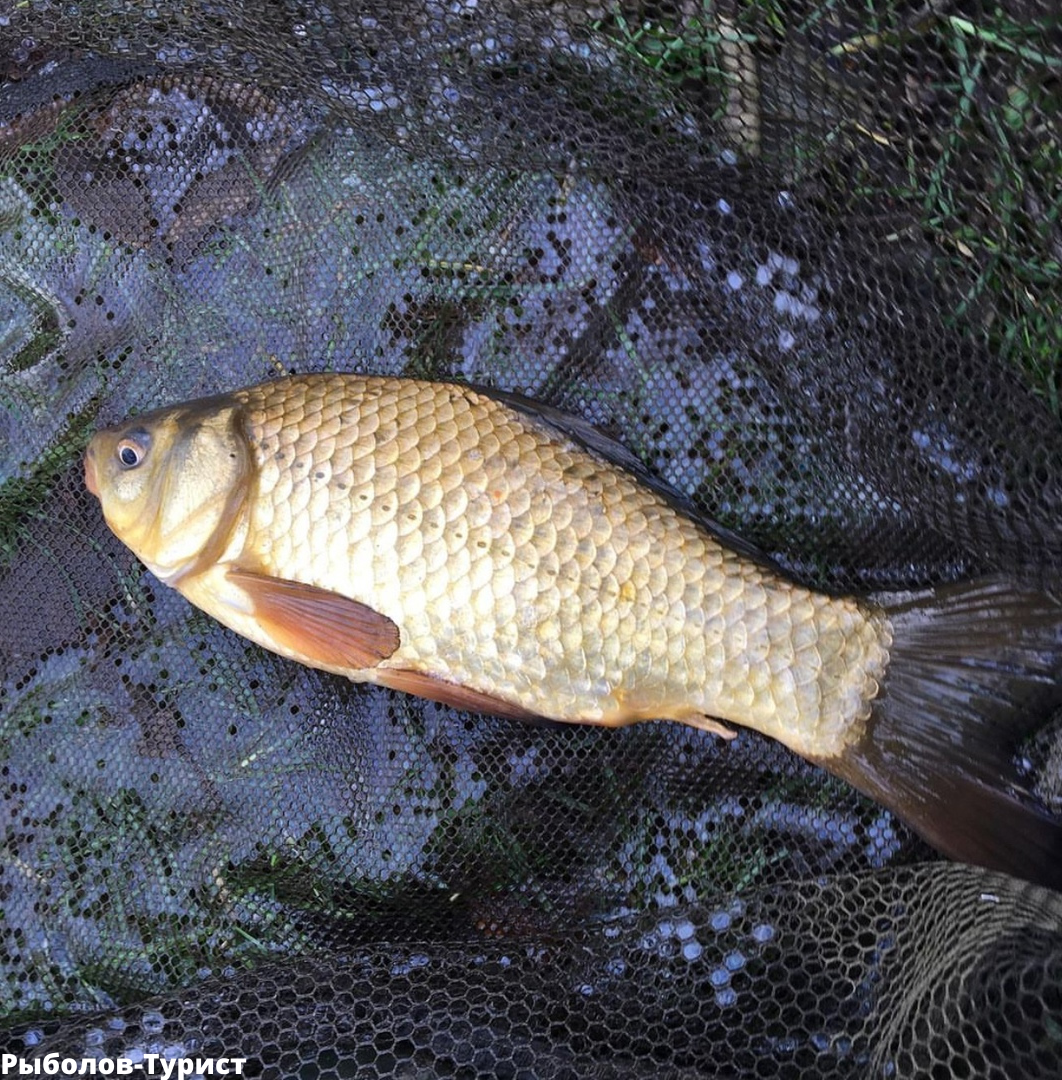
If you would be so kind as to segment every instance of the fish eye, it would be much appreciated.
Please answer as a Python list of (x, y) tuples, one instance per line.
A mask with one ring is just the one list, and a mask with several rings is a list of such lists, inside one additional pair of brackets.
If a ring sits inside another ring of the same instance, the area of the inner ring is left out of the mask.
[(146, 432), (136, 431), (117, 442), (116, 455), (123, 468), (132, 469), (140, 465), (146, 455), (148, 437)]

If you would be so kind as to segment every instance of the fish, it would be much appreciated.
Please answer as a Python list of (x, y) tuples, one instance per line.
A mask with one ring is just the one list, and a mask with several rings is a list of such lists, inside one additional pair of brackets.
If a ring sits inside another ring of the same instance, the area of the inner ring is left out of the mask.
[(1021, 740), (1062, 700), (1062, 602), (1048, 592), (992, 578), (885, 596), (838, 595), (801, 585), (755, 548), (660, 483), (634, 454), (587, 422), (517, 395), (452, 383), (360, 374), (322, 373), (287, 377), (138, 415), (94, 434), (84, 457), (85, 485), (99, 499), (107, 526), (158, 579), (244, 638), (300, 664), (485, 714), (615, 727), (648, 720), (677, 721), (730, 738), (742, 727), (779, 742), (881, 802), (945, 855), (1062, 888), (1062, 824), (1030, 790), (1016, 759)]

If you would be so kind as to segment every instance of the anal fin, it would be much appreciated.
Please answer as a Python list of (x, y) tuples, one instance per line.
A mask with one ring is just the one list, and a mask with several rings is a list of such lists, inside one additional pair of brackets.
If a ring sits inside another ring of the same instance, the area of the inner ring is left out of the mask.
[(361, 669), (372, 668), (395, 652), (400, 644), (399, 628), (391, 619), (360, 602), (331, 591), (307, 584), (273, 577), (253, 571), (238, 568), (227, 570), (227, 577), (251, 599), (255, 619), (279, 646), (294, 653), (311, 665), (334, 670), (338, 668)]

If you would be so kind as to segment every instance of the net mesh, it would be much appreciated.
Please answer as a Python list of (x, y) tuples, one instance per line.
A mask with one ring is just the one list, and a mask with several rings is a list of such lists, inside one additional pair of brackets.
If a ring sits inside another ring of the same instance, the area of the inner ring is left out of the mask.
[[(482, 718), (294, 666), (232, 635), (158, 583), (108, 531), (82, 482), (80, 456), (93, 429), (135, 412), (297, 371), (354, 370), (476, 382), (518, 391), (588, 418), (629, 447), (664, 481), (812, 586), (840, 590), (904, 589), (993, 572), (1050, 588), (1062, 565), (1062, 426), (1059, 421), (1062, 26), (1051, 2), (908, 2), (444, 3), (33, 3), (0, 13), (0, 853), (0, 1043), (20, 1055), (204, 1052), (248, 1057), (247, 1073), (274, 1076), (1049, 1076), (1062, 1070), (1062, 900), (1012, 879), (944, 863), (887, 812), (777, 745), (746, 732), (730, 743), (669, 723), (605, 731)], [(1062, 724), (1049, 717), (1020, 760), (1040, 798), (1062, 812)]]

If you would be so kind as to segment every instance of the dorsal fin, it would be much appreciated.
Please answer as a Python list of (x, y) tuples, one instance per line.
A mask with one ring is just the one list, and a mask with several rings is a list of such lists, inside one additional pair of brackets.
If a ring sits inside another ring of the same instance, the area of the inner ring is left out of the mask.
[(588, 420), (515, 392), (475, 385), (472, 389), (503, 404), (525, 420), (530, 421), (547, 430), (554, 437), (568, 438), (582, 449), (627, 472), (666, 501), (673, 509), (693, 520), (730, 550), (788, 580), (790, 576), (762, 549), (709, 516), (688, 498), (653, 473), (643, 461), (624, 445), (602, 431)]

